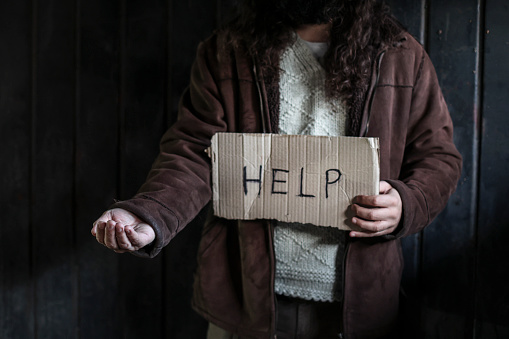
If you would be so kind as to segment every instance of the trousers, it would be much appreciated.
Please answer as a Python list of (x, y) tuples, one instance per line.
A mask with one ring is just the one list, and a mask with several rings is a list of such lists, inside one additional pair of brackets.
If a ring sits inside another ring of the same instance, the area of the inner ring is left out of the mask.
[[(276, 334), (276, 339), (336, 339), (341, 338), (340, 327), (342, 313), (341, 308), (341, 303), (337, 302), (319, 302), (281, 296), (277, 296), (277, 311)], [(210, 322), (207, 339), (242, 339), (242, 337), (236, 335), (228, 332), (211, 323)]]

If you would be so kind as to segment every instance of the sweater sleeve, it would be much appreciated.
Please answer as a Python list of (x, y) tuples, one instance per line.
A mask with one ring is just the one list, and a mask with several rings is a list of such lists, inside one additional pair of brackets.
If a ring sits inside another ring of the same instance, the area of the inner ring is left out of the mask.
[(388, 238), (402, 237), (418, 232), (431, 223), (432, 221), (445, 207), (449, 198), (455, 190), (461, 173), (462, 161), (461, 156), (453, 143), (453, 124), (446, 104), (442, 94), (434, 68), (428, 55), (422, 50), (423, 56), (416, 77), (408, 124), (408, 130), (403, 162), (398, 180), (387, 180), (400, 194), (403, 204), (403, 214), (399, 227)]
[(188, 224), (211, 199), (210, 160), (205, 152), (210, 145), (211, 138), (215, 133), (225, 131), (227, 127), (224, 118), (224, 112), (217, 85), (217, 80), (213, 71), (216, 67), (215, 48), (210, 41), (198, 47), (197, 56), (192, 68), (190, 85), (184, 93), (179, 104), (178, 118), (176, 122), (164, 135), (160, 143), (160, 151), (145, 182), (132, 199), (117, 202), (111, 207), (125, 209), (135, 214), (153, 227), (156, 235), (155, 242), (134, 254), (145, 257), (154, 257), (184, 226)]

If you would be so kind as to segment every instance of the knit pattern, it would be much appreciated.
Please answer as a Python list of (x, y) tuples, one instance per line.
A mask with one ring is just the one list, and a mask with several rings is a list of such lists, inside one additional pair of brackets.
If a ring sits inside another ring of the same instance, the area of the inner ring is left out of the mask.
[[(278, 222), (274, 239), (276, 262), (275, 290), (278, 294), (310, 300), (323, 301), (340, 301), (342, 289), (342, 265), (344, 256), (346, 232), (333, 228), (303, 224)], [(281, 134), (298, 134), (336, 136), (346, 134), (347, 109), (339, 102), (327, 100), (325, 94), (325, 71), (303, 40), (297, 38), (296, 42), (284, 52), (281, 59), (280, 92), (280, 107), (279, 130)]]
[(336, 301), (341, 299), (342, 286), (341, 269), (344, 256), (345, 232), (334, 228), (322, 227), (307, 224), (291, 223), (278, 223), (275, 233), (276, 275), (275, 290), (278, 294), (310, 300), (323, 301)]
[(325, 71), (303, 40), (297, 39), (295, 43), (283, 53), (280, 65), (281, 71), (279, 86), (280, 86), (280, 106), (279, 129), (281, 133), (290, 134), (337, 136), (346, 134), (346, 107), (339, 102), (327, 100), (325, 92)]

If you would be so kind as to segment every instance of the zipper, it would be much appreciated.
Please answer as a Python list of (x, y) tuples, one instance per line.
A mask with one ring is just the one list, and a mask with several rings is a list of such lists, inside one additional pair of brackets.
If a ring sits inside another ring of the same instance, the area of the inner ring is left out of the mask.
[(252, 57), (253, 65), (253, 72), (258, 93), (260, 105), (260, 111), (262, 126), (262, 132), (265, 133), (268, 131), (266, 122), (264, 104), (264, 99), (261, 88), (260, 82), (261, 80), (258, 75), (256, 61), (254, 56)]
[(376, 63), (376, 75), (374, 87), (369, 100), (367, 116), (366, 128), (365, 131), (362, 136), (366, 138), (369, 128), (371, 113), (374, 98), (377, 88), (379, 82), (380, 72), (381, 63), (385, 53), (385, 51), (382, 51), (378, 57)]
[[(348, 254), (350, 247), (350, 243), (349, 238), (347, 235), (345, 238), (345, 248), (344, 252), (345, 254), (343, 259), (342, 272), (343, 288), (341, 302), (342, 315), (342, 319), (340, 325), (340, 332), (338, 337), (342, 339), (346, 339), (345, 328), (345, 321), (344, 321), (346, 313), (345, 306), (346, 305), (345, 301), (346, 271), (346, 267)], [(380, 75), (381, 63), (386, 52), (384, 49), (378, 56), (376, 62), (376, 70), (375, 81), (372, 92), (369, 99), (367, 117), (366, 127), (365, 131), (362, 136), (365, 138), (368, 132), (371, 114), (372, 107), (374, 100), (374, 98), (379, 81)]]
[(268, 234), (270, 247), (269, 251), (270, 267), (271, 272), (270, 281), (270, 292), (273, 297), (274, 313), (273, 321), (272, 326), (272, 333), (271, 337), (275, 339), (277, 338), (276, 330), (277, 318), (277, 299), (275, 293), (275, 259), (274, 236), (274, 221), (268, 221)]
[[(277, 299), (275, 293), (275, 259), (274, 236), (274, 222), (269, 220), (267, 223), (269, 247), (269, 261), (271, 274), (270, 275), (270, 282), (269, 291), (272, 296), (273, 300), (273, 315), (271, 327), (271, 334), (268, 338), (277, 339), (276, 329), (277, 319)], [(262, 132), (266, 133), (269, 131), (267, 127), (267, 122), (266, 122), (264, 105), (265, 103), (264, 98), (260, 84), (261, 80), (259, 77), (257, 70), (257, 66), (255, 57), (253, 55), (252, 59), (253, 63), (253, 72), (258, 93), (259, 97), (260, 108), (262, 127)]]
[(345, 245), (343, 262), (342, 269), (342, 289), (341, 302), (342, 318), (340, 324), (340, 332), (338, 336), (339, 338), (344, 339), (346, 338), (344, 331), (345, 315), (346, 313), (344, 308), (345, 304), (345, 294), (346, 272), (346, 267), (348, 252), (350, 245), (350, 243), (349, 238), (347, 234), (345, 234)]
[[(270, 291), (273, 297), (274, 313), (274, 317), (272, 325), (272, 338), (277, 339), (276, 329), (277, 317), (277, 301), (274, 289), (275, 279), (275, 252), (273, 239), (274, 237), (274, 227), (273, 222), (268, 221), (268, 233), (270, 249), (269, 257), (271, 266)], [(344, 309), (345, 301), (346, 263), (350, 246), (350, 242), (347, 235), (345, 238), (345, 246), (342, 271), (343, 289), (341, 301), (341, 306), (343, 317), (340, 324), (341, 331), (338, 335), (339, 338), (346, 339), (346, 336), (344, 332), (344, 318), (346, 313)], [(368, 133), (372, 107), (377, 87), (379, 82), (381, 63), (384, 57), (385, 51), (382, 51), (378, 57), (376, 63), (376, 75), (374, 87), (369, 100), (367, 116), (366, 129), (363, 135), (365, 137)], [(253, 72), (259, 97), (260, 109), (262, 125), (262, 132), (267, 134), (266, 120), (265, 116), (264, 101), (260, 83), (261, 80), (258, 75), (255, 59), (253, 55)]]

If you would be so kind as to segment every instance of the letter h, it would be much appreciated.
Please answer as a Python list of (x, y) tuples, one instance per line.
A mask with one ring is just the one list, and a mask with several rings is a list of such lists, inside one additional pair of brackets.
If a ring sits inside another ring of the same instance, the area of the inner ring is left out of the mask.
[(250, 182), (257, 182), (259, 186), (258, 194), (259, 196), (261, 192), (262, 182), (262, 167), (260, 164), (259, 171), (259, 178), (257, 179), (247, 179), (247, 169), (245, 165), (243, 168), (243, 186), (245, 195), (247, 195), (248, 190), (247, 187), (247, 183)]

